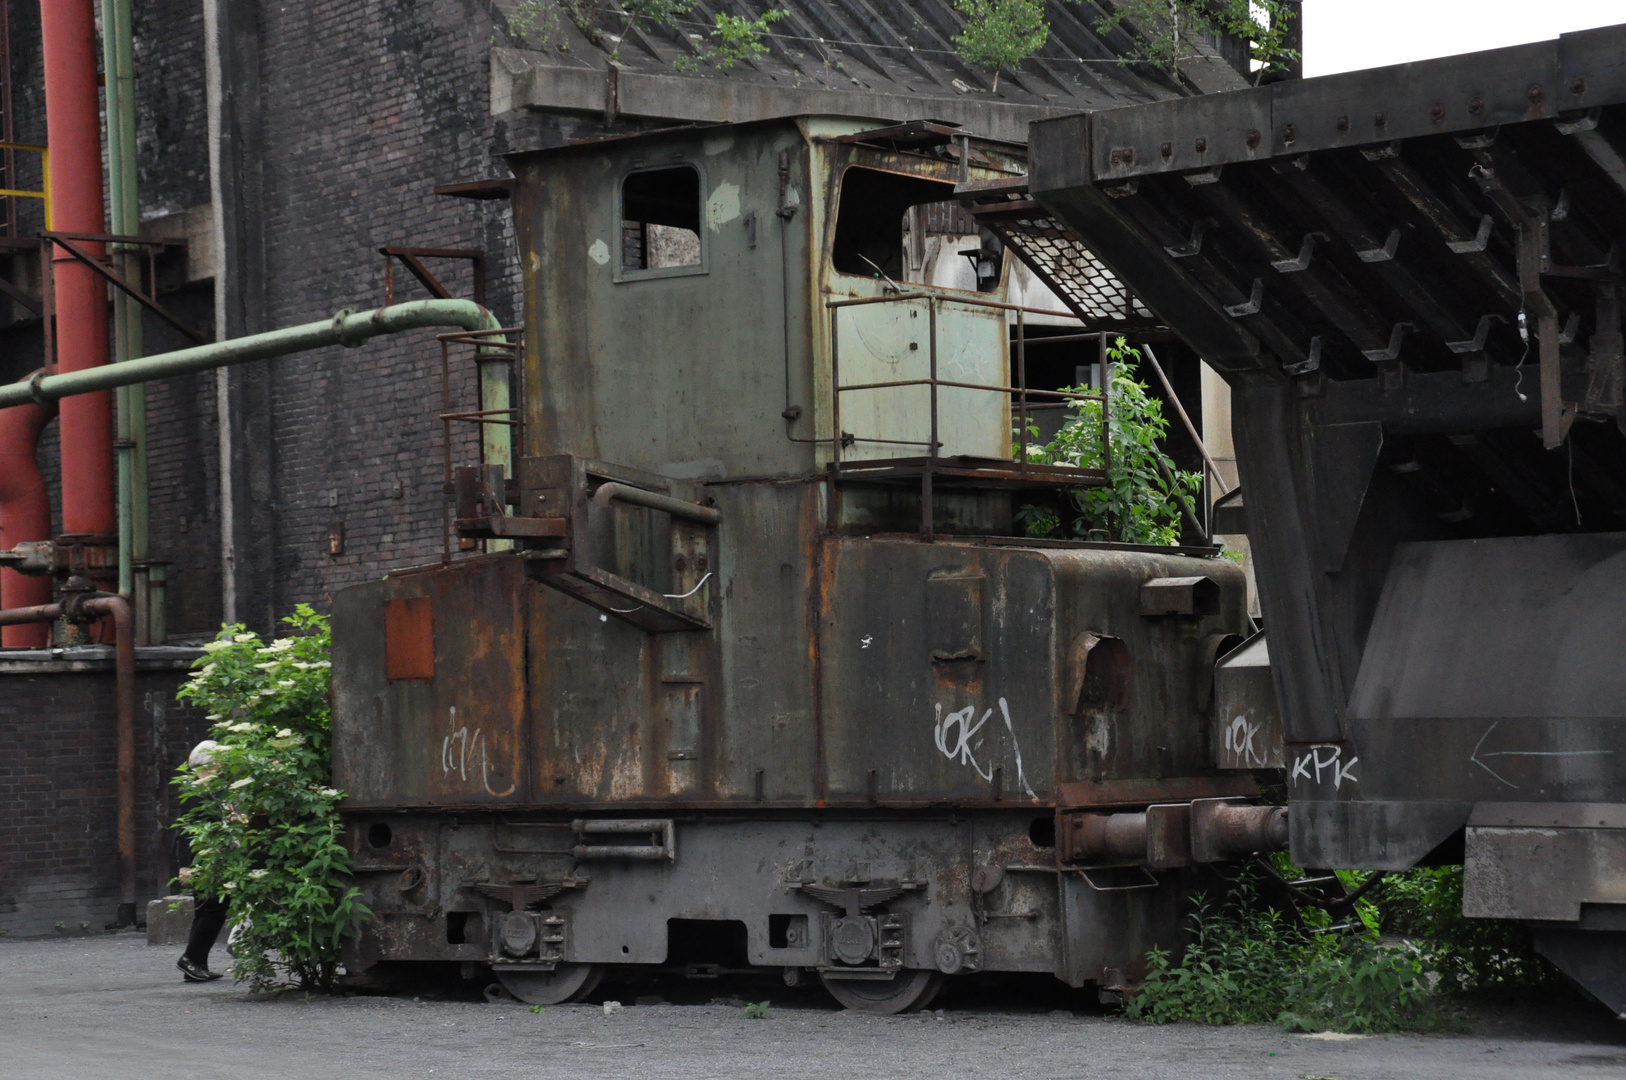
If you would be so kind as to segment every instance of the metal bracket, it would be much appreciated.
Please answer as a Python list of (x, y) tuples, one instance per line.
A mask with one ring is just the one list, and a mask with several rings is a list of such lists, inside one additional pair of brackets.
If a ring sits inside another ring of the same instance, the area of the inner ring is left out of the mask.
[(1363, 357), (1375, 363), (1382, 363), (1398, 359), (1405, 334), (1417, 328), (1410, 322), (1399, 322), (1392, 327), (1388, 345), (1382, 350), (1363, 350)]
[(1446, 242), (1448, 249), (1455, 254), (1471, 254), (1486, 251), (1494, 223), (1491, 215), (1487, 214), (1481, 217), (1475, 237), (1470, 240), (1450, 240)]
[(1224, 306), (1225, 313), (1235, 318), (1256, 314), (1261, 310), (1263, 289), (1262, 279), (1254, 278), (1252, 284), (1249, 299), (1239, 304)]
[(1302, 361), (1282, 365), (1282, 369), (1285, 373), (1296, 376), (1311, 373), (1319, 368), (1323, 345), (1321, 336), (1317, 335), (1311, 338), (1306, 358)]
[(1355, 251), (1357, 257), (1366, 263), (1376, 263), (1394, 260), (1401, 237), (1401, 231), (1397, 228), (1391, 228), (1384, 243), (1381, 247)]
[(1314, 248), (1317, 241), (1324, 241), (1328, 239), (1327, 234), (1316, 231), (1307, 233), (1303, 237), (1298, 255), (1294, 259), (1278, 260), (1271, 262), (1272, 268), (1281, 273), (1301, 272), (1308, 269), (1312, 261)]

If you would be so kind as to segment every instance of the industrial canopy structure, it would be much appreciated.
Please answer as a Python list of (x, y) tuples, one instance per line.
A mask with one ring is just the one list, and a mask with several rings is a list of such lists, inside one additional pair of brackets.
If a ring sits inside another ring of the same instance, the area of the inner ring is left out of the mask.
[(1626, 1002), (1626, 891), (1618, 871), (1626, 854), (1626, 763), (1617, 753), (1626, 707), (1626, 533), (1626, 421), (1619, 308), (1626, 218), (1626, 25), (1514, 48), (1040, 122), (1031, 136), (1032, 196), (1067, 224), (1159, 317), (1231, 382), (1242, 496), (1232, 506), (1252, 541), (1286, 741), (1294, 859), (1301, 865), (1401, 869), (1423, 862), (1466, 862), (1466, 913), (1531, 921), (1541, 949), (1618, 1012)]

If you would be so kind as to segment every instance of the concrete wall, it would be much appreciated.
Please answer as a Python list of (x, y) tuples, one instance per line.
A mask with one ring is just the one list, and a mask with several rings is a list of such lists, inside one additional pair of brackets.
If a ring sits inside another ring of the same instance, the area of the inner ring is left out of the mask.
[[(0, 766), (0, 932), (21, 936), (100, 929), (114, 918), (117, 905), (114, 685), (110, 647), (95, 647), (80, 650), (0, 653), (0, 743), (8, 748)], [(196, 649), (141, 649), (138, 655), (136, 757), (138, 901), (164, 895), (174, 872), (169, 827), (177, 811), (177, 799), (168, 781), (209, 727), (201, 711), (174, 698)]]

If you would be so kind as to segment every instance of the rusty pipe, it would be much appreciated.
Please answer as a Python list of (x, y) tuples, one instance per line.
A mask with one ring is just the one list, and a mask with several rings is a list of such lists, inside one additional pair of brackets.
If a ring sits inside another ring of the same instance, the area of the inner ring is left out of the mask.
[(720, 520), (720, 512), (716, 509), (616, 482), (601, 484), (595, 491), (593, 497), (594, 504), (601, 507), (607, 507), (612, 499), (668, 513), (673, 516), (713, 526)]
[(88, 596), (77, 605), (78, 612), (97, 617), (111, 617), (115, 628), (116, 776), (118, 894), (116, 928), (133, 925), (136, 919), (135, 752), (135, 647), (133, 611), (129, 601), (119, 595)]
[(1286, 807), (1242, 805), (1207, 799), (1193, 801), (1191, 824), (1191, 846), (1194, 860), (1200, 863), (1218, 862), (1239, 856), (1287, 849), (1289, 842), (1288, 812)]
[(1162, 368), (1149, 344), (1143, 344), (1141, 347), (1188, 433), (1194, 442), (1222, 495), (1228, 494), (1231, 490), (1175, 392), (1170, 381)]
[(1064, 857), (1067, 862), (1144, 862), (1146, 858), (1147, 838), (1147, 815), (1143, 812), (1130, 813), (1087, 813), (1070, 815), (1067, 820)]
[(45, 604), (6, 609), (0, 609), (0, 626), (10, 626), (53, 622), (63, 615), (62, 604)]

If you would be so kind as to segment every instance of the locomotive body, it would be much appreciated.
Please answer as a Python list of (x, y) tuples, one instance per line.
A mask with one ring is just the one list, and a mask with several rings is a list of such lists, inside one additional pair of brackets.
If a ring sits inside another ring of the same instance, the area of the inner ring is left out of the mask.
[(1174, 946), (1202, 832), (1211, 859), (1286, 842), (1280, 811), (1240, 805), (1256, 792), (1249, 774), (1214, 768), (1212, 663), (1249, 630), (1244, 573), (1212, 550), (1023, 539), (1013, 521), (1024, 500), (1105, 481), (1101, 473), (1013, 461), (1013, 429), (1025, 406), (1013, 321), (1079, 329), (1063, 306), (1038, 300), (994, 244), (924, 225), (953, 211), (955, 186), (1020, 177), (1022, 150), (930, 123), (871, 130), (853, 122), (809, 118), (648, 135), (514, 158), (516, 220), (526, 274), (525, 441), (511, 468), (493, 460), (457, 472), (457, 531), (485, 550), (339, 592), (334, 601), (335, 769), (358, 881), (374, 914), (347, 959), (352, 972), (403, 960), (484, 964), (525, 1001), (580, 997), (617, 964), (711, 972), (721, 960), (817, 975), (849, 1006), (883, 1012), (923, 1006), (948, 974), (1034, 970), (1113, 993), (1132, 983), (1152, 945)]

